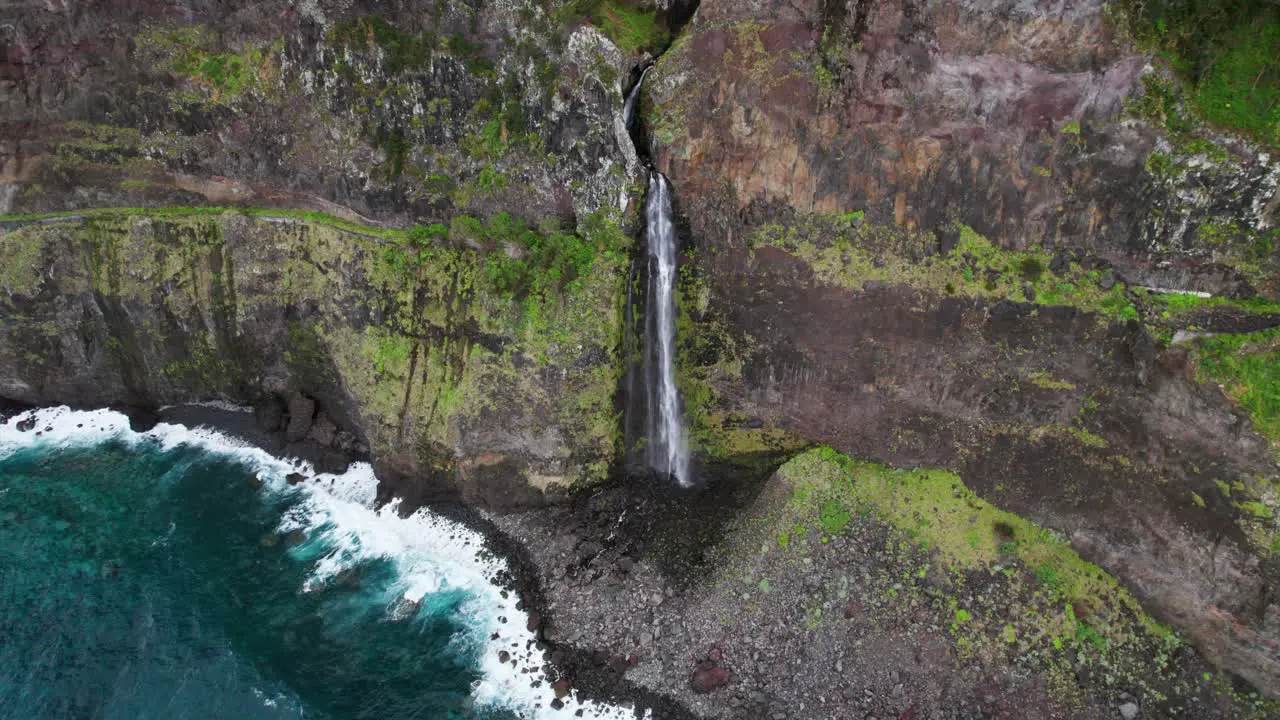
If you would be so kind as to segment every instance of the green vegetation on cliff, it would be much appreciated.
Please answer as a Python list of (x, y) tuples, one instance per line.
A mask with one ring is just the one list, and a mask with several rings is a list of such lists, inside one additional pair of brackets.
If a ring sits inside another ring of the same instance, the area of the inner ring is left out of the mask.
[(664, 48), (671, 36), (664, 21), (652, 3), (647, 0), (570, 0), (556, 11), (562, 22), (572, 22), (576, 20), (586, 20), (599, 29), (624, 52), (633, 55), (648, 51), (656, 55)]
[(144, 59), (158, 64), (160, 68), (184, 78), (201, 90), (205, 97), (191, 96), (184, 99), (206, 99), (213, 102), (228, 102), (237, 99), (254, 90), (263, 91), (274, 77), (279, 62), (275, 59), (283, 45), (281, 40), (270, 46), (247, 46), (236, 52), (229, 52), (219, 49), (218, 36), (203, 24), (176, 28), (152, 27), (137, 36), (134, 41)]
[(1198, 339), (1195, 350), (1198, 378), (1203, 382), (1219, 382), (1229, 396), (1248, 412), (1257, 431), (1267, 437), (1280, 453), (1280, 328), (1250, 334), (1234, 335), (1226, 334)]
[(873, 281), (908, 285), (942, 295), (957, 295), (994, 299), (1005, 299), (1049, 305), (1071, 305), (1119, 319), (1137, 318), (1137, 311), (1129, 300), (1125, 286), (1110, 279), (1104, 271), (1068, 261), (1055, 272), (1050, 270), (1053, 257), (1049, 251), (1033, 247), (1013, 251), (995, 245), (965, 225), (957, 225), (944, 231), (954, 239), (945, 244), (933, 233), (912, 233), (893, 227), (864, 224), (860, 212), (834, 215), (808, 215), (786, 225), (767, 225), (760, 228), (752, 240), (753, 247), (772, 246), (782, 248), (807, 261), (821, 281), (843, 287), (860, 288)]
[[(1149, 616), (1134, 597), (1107, 572), (1080, 557), (1060, 535), (979, 499), (954, 473), (933, 469), (903, 470), (854, 459), (823, 446), (794, 457), (777, 471), (790, 500), (782, 509), (771, 503), (761, 527), (775, 534), (772, 552), (807, 558), (824, 552), (831, 540), (855, 526), (884, 525), (890, 531), (880, 554), (887, 569), (863, 568), (864, 577), (873, 572), (885, 598), (856, 598), (859, 603), (927, 606), (932, 616), (946, 618), (943, 628), (952, 638), (959, 659), (979, 665), (1000, 658), (1026, 670), (1046, 673), (1054, 699), (1070, 706), (1085, 677), (1137, 694), (1142, 702), (1163, 703), (1171, 689), (1182, 699), (1218, 693), (1247, 717), (1264, 717), (1275, 707), (1255, 697), (1234, 696), (1229, 686), (1213, 676), (1191, 677), (1180, 675), (1174, 658), (1184, 641)], [(821, 632), (823, 617), (814, 612), (809, 627)], [(755, 580), (748, 570), (744, 583)]]
[(1266, 298), (1230, 298), (1219, 296), (1206, 297), (1188, 293), (1151, 293), (1149, 297), (1151, 303), (1164, 319), (1168, 319), (1184, 314), (1211, 308), (1232, 308), (1255, 313), (1280, 313), (1280, 303)]
[[(874, 516), (903, 531), (907, 538), (924, 550), (935, 550), (948, 566), (957, 570), (1018, 564), (1042, 580), (1047, 592), (1058, 600), (1073, 604), (1107, 605), (1112, 597), (1130, 611), (1141, 612), (1136, 602), (1105, 572), (1080, 558), (1061, 538), (1016, 515), (1001, 510), (978, 498), (953, 472), (933, 469), (902, 470), (852, 459), (824, 446), (795, 457), (778, 471), (792, 482), (794, 506), (803, 513), (815, 514), (825, 532), (832, 532), (830, 518), (843, 516), (845, 511)], [(1122, 617), (1119, 606), (1099, 619), (1103, 633)]]
[(1129, 32), (1167, 61), (1176, 73), (1186, 82), (1190, 104), (1205, 120), (1217, 126), (1242, 131), (1265, 145), (1280, 146), (1280, 6), (1270, 0), (1126, 0), (1121, 5)]
[[(578, 234), (549, 227), (536, 231), (506, 213), (404, 229), (367, 227), (316, 213), (234, 208), (130, 209), (1, 218), (0, 249), (23, 262), (0, 273), (0, 291), (30, 295), (43, 288), (65, 294), (95, 292), (105, 304), (132, 302), (131, 318), (162, 302), (168, 319), (117, 322), (102, 343), (122, 372), (132, 372), (139, 391), (165, 398), (234, 393), (276, 361), (307, 382), (341, 386), (352, 398), (372, 448), (385, 461), (408, 472), (453, 468), (477, 447), (466, 439), (469, 426), (501, 438), (481, 445), (488, 452), (512, 452), (542, 486), (603, 478), (617, 451), (618, 425), (613, 400), (621, 365), (616, 358), (626, 240), (615, 213), (606, 210), (584, 218)], [(276, 316), (298, 314), (278, 340), (258, 325), (247, 335), (241, 325), (261, 314), (268, 326)], [(18, 317), (16, 332), (44, 333), (43, 319)]]

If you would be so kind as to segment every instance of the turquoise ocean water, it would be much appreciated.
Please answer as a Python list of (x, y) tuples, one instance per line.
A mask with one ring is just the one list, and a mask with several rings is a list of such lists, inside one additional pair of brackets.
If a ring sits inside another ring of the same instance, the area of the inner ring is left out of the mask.
[[(162, 425), (148, 434), (133, 434), (122, 415), (42, 410), (30, 430), (17, 417), (0, 428), (0, 718), (174, 719), (183, 718), (424, 718), (531, 718), (628, 716), (623, 710), (565, 697), (562, 708), (538, 667), (538, 653), (513, 596), (492, 581), (503, 562), (486, 554), (472, 531), (424, 511), (407, 518), (371, 508), (376, 482), (366, 465), (339, 476), (315, 476), (303, 465), (282, 462), (209, 432)], [(284, 479), (300, 469), (311, 479), (292, 487)]]

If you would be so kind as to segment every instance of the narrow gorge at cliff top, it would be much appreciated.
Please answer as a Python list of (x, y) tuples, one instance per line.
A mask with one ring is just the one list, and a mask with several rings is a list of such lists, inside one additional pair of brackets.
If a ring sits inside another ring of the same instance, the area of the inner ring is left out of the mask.
[(417, 2), (393, 6), (281, 2), (203, 6), (111, 2), (87, 7), (22, 3), (1, 11), (0, 108), (0, 399), (29, 405), (126, 406), (136, 413), (201, 400), (251, 407), (264, 444), (336, 472), (354, 458), (370, 460), (381, 499), (472, 507), (517, 544), (539, 589), (537, 630), (559, 682), (698, 717), (1270, 717), (1280, 686), (1280, 430), (1279, 91), (1280, 24), (1266, 2), (1202, 3), (805, 0)]

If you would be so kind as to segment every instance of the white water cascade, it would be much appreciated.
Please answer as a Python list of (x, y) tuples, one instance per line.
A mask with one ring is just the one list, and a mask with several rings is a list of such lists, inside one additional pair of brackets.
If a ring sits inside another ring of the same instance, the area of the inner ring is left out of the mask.
[(691, 484), (689, 473), (689, 454), (675, 378), (674, 346), (675, 338), (675, 300), (674, 295), (677, 245), (669, 183), (662, 174), (653, 169), (650, 174), (646, 213), (646, 230), (649, 253), (649, 272), (645, 332), (645, 376), (647, 395), (647, 460), (649, 467), (661, 475), (672, 477), (683, 486)]
[(623, 114), (623, 119), (625, 128), (628, 134), (632, 134), (635, 114), (635, 108), (643, 81), (648, 72), (652, 69), (652, 65), (644, 68), (632, 89), (627, 95), (624, 103)]
[[(642, 82), (652, 66), (644, 69), (626, 96), (623, 111), (623, 124), (637, 152), (648, 167), (649, 179), (646, 208), (646, 237), (648, 249), (647, 284), (643, 309), (643, 352), (639, 375), (628, 364), (627, 393), (634, 401), (643, 400), (643, 425), (634, 428), (642, 433), (643, 462), (647, 470), (661, 477), (671, 478), (683, 486), (692, 486), (689, 451), (675, 376), (675, 302), (676, 258), (678, 243), (674, 225), (670, 185), (663, 175), (652, 168), (644, 154), (644, 133), (636, 118)], [(630, 329), (639, 305), (634, 295), (629, 295), (627, 306), (627, 324)], [(624, 423), (630, 438), (633, 426), (629, 414)], [(628, 414), (640, 403), (628, 401)], [(630, 344), (636, 336), (630, 330), (627, 335)], [(626, 355), (630, 358), (633, 352), (629, 343)], [(628, 278), (628, 293), (634, 291)]]

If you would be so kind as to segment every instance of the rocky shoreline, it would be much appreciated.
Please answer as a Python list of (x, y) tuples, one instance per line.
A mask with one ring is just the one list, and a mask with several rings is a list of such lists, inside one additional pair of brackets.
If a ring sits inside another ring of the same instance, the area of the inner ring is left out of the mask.
[[(403, 499), (395, 484), (379, 480), (379, 502), (401, 499), (400, 513), (407, 516), (426, 504), (434, 512), (479, 533), (485, 540), (487, 551), (505, 559), (509, 566), (503, 584), (518, 594), (529, 616), (530, 630), (540, 629), (545, 674), (554, 681), (559, 696), (572, 687), (588, 699), (628, 705), (662, 720), (694, 720), (699, 717), (665, 695), (629, 681), (623, 675), (628, 658), (620, 656), (601, 657), (600, 652), (578, 647), (546, 631), (554, 621), (539, 578), (538, 563), (528, 547), (506, 529), (501, 517), (457, 502), (431, 503)], [(357, 451), (335, 452), (309, 437), (287, 442), (270, 418), (276, 417), (273, 408), (252, 408), (218, 404), (188, 404), (153, 410), (136, 407), (112, 407), (128, 417), (134, 432), (145, 432), (160, 422), (212, 429), (268, 451), (279, 458), (298, 458), (311, 462), (322, 472), (342, 472), (351, 462), (368, 461), (367, 454)], [(0, 422), (37, 407), (3, 400), (0, 404)]]
[[(940, 567), (937, 555), (903, 543), (901, 533), (875, 517), (859, 516), (835, 534), (800, 523), (785, 541), (774, 535), (779, 508), (787, 508), (791, 489), (781, 473), (754, 480), (731, 468), (708, 468), (705, 486), (688, 491), (641, 476), (620, 477), (534, 508), (487, 508), (459, 503), (430, 503), (431, 509), (484, 535), (490, 551), (507, 559), (511, 571), (505, 582), (519, 594), (542, 643), (547, 674), (565, 694), (571, 687), (591, 699), (627, 704), (658, 719), (765, 718), (772, 720), (1040, 717), (1044, 718), (1235, 717), (1237, 706), (1185, 681), (1213, 670), (1189, 645), (1177, 648), (1166, 671), (1152, 674), (1156, 689), (1118, 683), (1082, 662), (1070, 670), (1077, 694), (1063, 694), (1061, 669), (1018, 655), (967, 652), (957, 627), (956, 602), (977, 612), (1007, 613), (1037, 600), (1007, 574), (975, 572), (958, 585)], [(168, 407), (156, 412), (120, 407), (138, 432), (163, 422), (212, 428), (283, 456), (313, 459), (326, 451), (309, 438), (282, 445), (273, 412), (211, 404)], [(340, 471), (363, 455), (326, 455), (326, 471)], [(395, 481), (380, 483), (380, 498), (401, 497)], [(401, 512), (409, 514), (424, 504), (402, 501)], [(8, 403), (0, 417), (30, 408)]]

